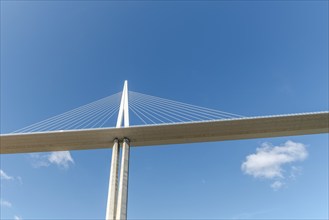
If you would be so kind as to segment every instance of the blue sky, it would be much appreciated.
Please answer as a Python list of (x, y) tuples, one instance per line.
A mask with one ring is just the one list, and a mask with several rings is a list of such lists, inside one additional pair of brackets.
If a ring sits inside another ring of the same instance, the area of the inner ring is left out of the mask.
[[(247, 116), (267, 115), (328, 110), (328, 1), (322, 1), (159, 1), (1, 1), (1, 133), (7, 133), (120, 91), (125, 79), (129, 80), (130, 90)], [(135, 219), (328, 219), (328, 134), (316, 135), (152, 147), (132, 148), (129, 187), (128, 218)], [(36, 154), (1, 155), (1, 219), (104, 219), (111, 150), (73, 151), (61, 157), (56, 154)], [(247, 166), (260, 159), (269, 157), (277, 159), (278, 151), (287, 156), (288, 161), (275, 160), (275, 167), (267, 166), (265, 170), (258, 167)], [(298, 152), (292, 156), (286, 153), (289, 148)]]

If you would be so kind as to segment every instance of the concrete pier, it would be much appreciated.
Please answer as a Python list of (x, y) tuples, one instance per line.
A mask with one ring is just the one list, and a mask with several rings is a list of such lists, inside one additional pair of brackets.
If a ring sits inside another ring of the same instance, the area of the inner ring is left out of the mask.
[(119, 155), (119, 143), (118, 139), (115, 139), (114, 142), (112, 150), (112, 157), (110, 173), (109, 186), (107, 203), (106, 216), (106, 220), (111, 220), (115, 219), (116, 213), (117, 203), (118, 183), (118, 175)]
[(122, 145), (122, 154), (120, 172), (120, 182), (119, 186), (117, 206), (116, 217), (117, 220), (122, 220), (127, 219), (127, 212), (128, 186), (129, 166), (129, 162), (130, 144), (128, 139), (124, 138)]

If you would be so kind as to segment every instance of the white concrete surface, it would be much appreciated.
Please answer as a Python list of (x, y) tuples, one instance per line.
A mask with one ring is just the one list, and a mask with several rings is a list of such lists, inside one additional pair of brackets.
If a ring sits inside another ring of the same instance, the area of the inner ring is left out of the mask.
[(80, 130), (64, 131), (57, 131), (38, 133), (14, 134), (0, 135), (0, 154), (21, 153), (74, 150), (108, 148), (116, 137), (122, 141), (124, 137), (129, 138), (131, 146), (150, 146), (168, 144), (175, 144), (216, 141), (246, 139), (300, 135), (325, 133), (329, 133), (329, 112), (319, 112), (317, 113), (309, 113), (290, 115), (269, 116), (235, 119), (200, 122), (142, 126), (138, 126), (119, 128), (107, 128)]
[(116, 214), (117, 202), (118, 182), (118, 175), (119, 155), (119, 146), (118, 139), (115, 139), (114, 142), (112, 150), (112, 156), (110, 172), (109, 184), (108, 195), (107, 203), (106, 216), (106, 220), (111, 220), (115, 219)]
[(122, 154), (120, 172), (120, 182), (119, 187), (117, 204), (116, 219), (119, 220), (123, 220), (127, 219), (127, 206), (128, 200), (127, 202), (128, 196), (128, 187), (129, 167), (129, 161), (130, 147), (129, 140), (125, 138), (123, 141), (122, 148)]

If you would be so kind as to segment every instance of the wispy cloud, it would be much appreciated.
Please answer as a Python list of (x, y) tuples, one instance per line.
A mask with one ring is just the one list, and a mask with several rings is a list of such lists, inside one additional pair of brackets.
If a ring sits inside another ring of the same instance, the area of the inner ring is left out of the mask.
[(13, 180), (14, 178), (14, 177), (7, 175), (1, 168), (0, 170), (0, 179), (9, 180)]
[[(308, 154), (307, 150), (304, 144), (291, 141), (288, 141), (283, 144), (279, 146), (273, 146), (269, 143), (263, 143), (260, 148), (256, 148), (256, 153), (246, 156), (246, 161), (242, 163), (241, 168), (244, 173), (252, 176), (256, 178), (270, 179), (275, 180), (270, 186), (276, 191), (286, 184), (282, 181), (286, 178), (285, 173), (284, 165), (293, 163), (293, 162), (306, 160)], [(301, 171), (294, 166), (291, 166), (291, 176), (296, 176), (296, 172), (297, 173)]]
[(22, 184), (23, 182), (21, 177), (19, 176), (14, 177), (9, 175), (4, 171), (1, 169), (0, 170), (0, 179), (3, 180), (16, 180), (20, 183)]
[(245, 212), (234, 215), (231, 219), (237, 220), (256, 219), (266, 219), (264, 218), (260, 218), (261, 216), (265, 216), (267, 214), (271, 212), (276, 211), (276, 209), (272, 209), (270, 210), (254, 211), (249, 212)]
[(8, 201), (1, 199), (0, 200), (0, 206), (3, 207), (10, 207), (8, 208), (12, 207), (12, 203), (11, 203)]
[[(2, 170), (0, 168), (0, 179), (3, 180), (12, 180), (19, 181), (22, 185), (22, 178), (20, 176), (14, 177), (7, 174)], [(4, 207), (11, 208), (13, 207), (12, 203), (8, 201), (1, 198), (0, 199), (0, 207)], [(14, 218), (16, 220), (22, 220), (22, 218), (18, 216), (15, 215)]]
[(14, 220), (22, 220), (22, 218), (16, 215), (14, 216)]
[(72, 164), (74, 164), (74, 161), (69, 151), (56, 151), (58, 152), (44, 153), (36, 153), (30, 154), (30, 158), (32, 159), (32, 165), (35, 167), (47, 167), (51, 165), (52, 164), (56, 165), (59, 167), (67, 169)]
[(57, 166), (61, 166), (67, 168), (69, 167), (70, 163), (74, 164), (74, 161), (69, 151), (61, 151), (57, 152), (53, 152), (49, 155), (48, 159), (50, 163), (56, 164)]
[(290, 170), (290, 173), (289, 178), (293, 179), (294, 180), (302, 173), (302, 169), (301, 167), (293, 166), (292, 166)]
[(270, 185), (272, 189), (277, 190), (279, 190), (282, 186), (283, 188), (284, 183), (282, 181), (278, 180), (277, 180)]

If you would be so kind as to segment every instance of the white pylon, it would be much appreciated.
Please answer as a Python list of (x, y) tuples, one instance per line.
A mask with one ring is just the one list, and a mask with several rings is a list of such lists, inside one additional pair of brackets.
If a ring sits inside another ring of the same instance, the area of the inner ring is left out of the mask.
[[(115, 138), (112, 151), (112, 157), (110, 173), (109, 187), (107, 205), (106, 216), (106, 220), (111, 220), (118, 219), (123, 220), (127, 218), (127, 204), (128, 186), (129, 164), (129, 157), (130, 145), (129, 141), (126, 137), (122, 142), (122, 147), (123, 149), (121, 161), (120, 182), (118, 180), (118, 172), (120, 141)], [(124, 121), (124, 127), (129, 127), (129, 117), (128, 94), (128, 84), (127, 79), (124, 84), (118, 116), (117, 121), (116, 127), (118, 128), (122, 126), (122, 121)], [(120, 187), (118, 189), (118, 182)]]
[(129, 127), (129, 114), (128, 97), (128, 82), (129, 81), (125, 80), (122, 94), (121, 99), (121, 101), (118, 115), (116, 127), (118, 128), (122, 126), (122, 122), (124, 119), (124, 127)]

